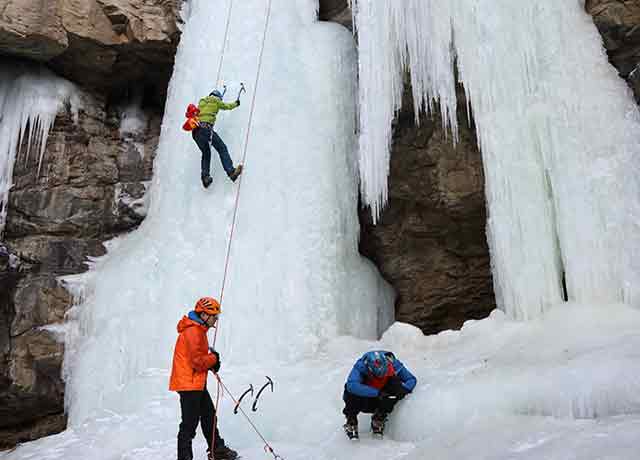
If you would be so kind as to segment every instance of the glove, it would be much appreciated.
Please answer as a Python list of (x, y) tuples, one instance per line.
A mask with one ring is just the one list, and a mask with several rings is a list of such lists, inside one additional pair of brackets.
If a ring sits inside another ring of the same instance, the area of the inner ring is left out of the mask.
[(397, 400), (397, 397), (384, 391), (380, 390), (378, 397), (379, 402), (378, 404), (379, 408), (386, 412), (391, 412)]
[(402, 399), (410, 392), (404, 385), (401, 379), (396, 376), (391, 378), (386, 387), (389, 392), (397, 397), (398, 400)]
[(236, 102), (237, 106), (240, 106), (240, 99), (237, 99)]
[(399, 385), (397, 389), (397, 393), (398, 399), (402, 399), (403, 398), (408, 394), (411, 392), (403, 385)]
[(218, 373), (220, 369), (221, 363), (220, 356), (218, 352), (212, 348), (210, 347), (209, 349), (212, 355), (213, 354), (216, 358), (216, 363), (209, 369), (211, 369), (216, 373)]
[(386, 391), (380, 390), (379, 392), (378, 399), (388, 401), (392, 401), (397, 399), (397, 396), (393, 394), (387, 393)]

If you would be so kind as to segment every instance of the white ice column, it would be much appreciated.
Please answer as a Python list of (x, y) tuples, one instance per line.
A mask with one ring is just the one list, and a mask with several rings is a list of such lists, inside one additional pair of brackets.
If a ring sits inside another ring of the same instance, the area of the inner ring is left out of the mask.
[(42, 66), (28, 64), (2, 57), (0, 61), (0, 234), (3, 231), (7, 213), (8, 197), (12, 184), (13, 170), (16, 158), (25, 136), (27, 136), (27, 145), (24, 151), (25, 159), (28, 160), (32, 147), (39, 147), (38, 162), (38, 172), (42, 163), (48, 135), (57, 114), (67, 103), (71, 103), (72, 110), (77, 114), (78, 99), (73, 85), (69, 82), (56, 76)]

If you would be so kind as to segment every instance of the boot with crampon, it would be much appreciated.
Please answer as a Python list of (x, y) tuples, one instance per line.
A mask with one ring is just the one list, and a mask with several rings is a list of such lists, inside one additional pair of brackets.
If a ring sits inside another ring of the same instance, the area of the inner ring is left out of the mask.
[(359, 439), (358, 428), (357, 418), (353, 417), (347, 417), (346, 422), (343, 426), (345, 433), (350, 440), (355, 440)]
[(235, 450), (231, 449), (224, 444), (216, 445), (214, 449), (212, 454), (209, 452), (209, 460), (235, 460), (240, 458), (238, 454)]
[(387, 420), (387, 414), (383, 412), (377, 412), (372, 415), (371, 421), (371, 430), (374, 436), (382, 437), (384, 433), (386, 418)]

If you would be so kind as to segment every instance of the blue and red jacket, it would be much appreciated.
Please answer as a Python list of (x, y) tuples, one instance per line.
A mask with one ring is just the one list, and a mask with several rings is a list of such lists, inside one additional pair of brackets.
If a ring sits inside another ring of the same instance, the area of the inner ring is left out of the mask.
[(381, 389), (392, 376), (396, 376), (400, 378), (405, 389), (410, 392), (415, 388), (417, 381), (416, 377), (390, 352), (386, 351), (379, 351), (385, 355), (388, 361), (387, 373), (384, 377), (378, 378), (371, 376), (367, 369), (365, 362), (368, 354), (373, 352), (366, 352), (354, 365), (347, 379), (345, 387), (348, 392), (361, 397), (377, 397)]

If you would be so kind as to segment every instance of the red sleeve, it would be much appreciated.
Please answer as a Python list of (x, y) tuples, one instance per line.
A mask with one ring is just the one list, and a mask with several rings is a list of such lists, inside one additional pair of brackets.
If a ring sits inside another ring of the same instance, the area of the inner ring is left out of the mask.
[(216, 362), (216, 358), (214, 354), (209, 353), (206, 344), (205, 335), (195, 327), (192, 327), (184, 332), (185, 336), (185, 340), (187, 348), (187, 352), (192, 368), (197, 371), (201, 372), (205, 372), (212, 367)]

